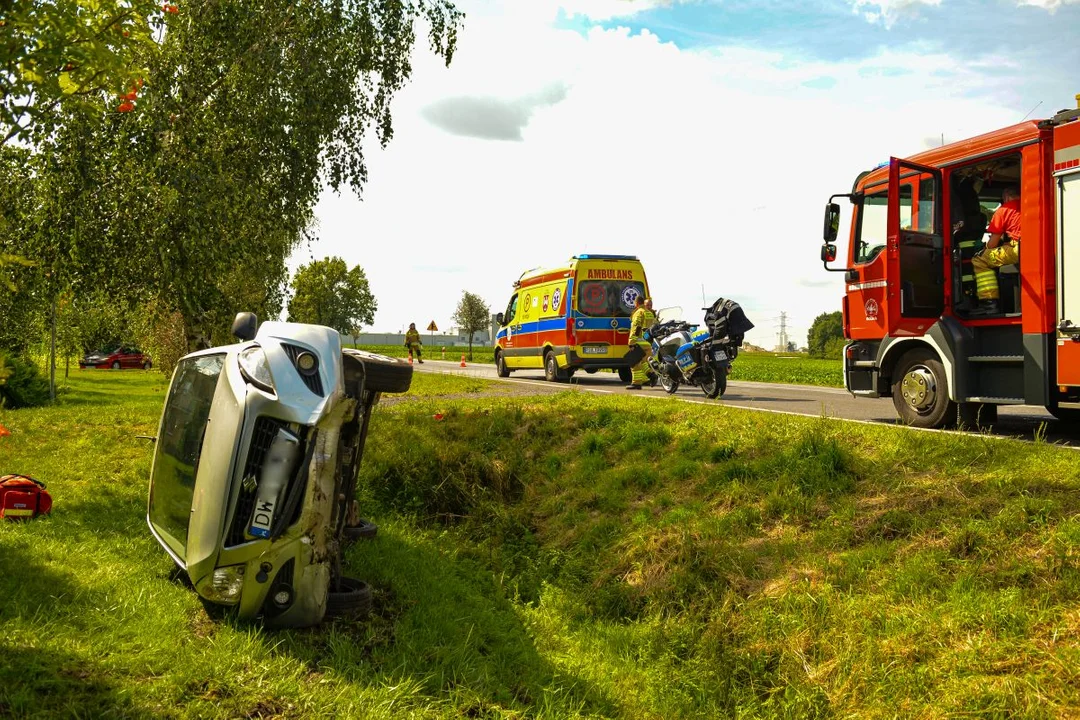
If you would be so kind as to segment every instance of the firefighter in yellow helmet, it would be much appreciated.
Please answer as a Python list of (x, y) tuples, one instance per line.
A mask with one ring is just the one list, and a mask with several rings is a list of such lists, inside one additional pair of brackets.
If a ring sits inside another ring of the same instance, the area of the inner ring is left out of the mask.
[(638, 345), (644, 352), (642, 360), (633, 367), (631, 384), (626, 389), (637, 390), (642, 389), (643, 384), (649, 381), (647, 370), (648, 366), (647, 362), (652, 353), (651, 344), (643, 337), (645, 331), (655, 323), (655, 316), (651, 309), (652, 305), (651, 300), (646, 301), (640, 294), (635, 301), (635, 310), (631, 317), (631, 328), (629, 340), (629, 346)]
[(419, 332), (417, 330), (414, 323), (410, 323), (409, 329), (405, 335), (405, 344), (411, 361), (414, 352), (419, 363), (423, 363), (421, 352), (422, 344)]

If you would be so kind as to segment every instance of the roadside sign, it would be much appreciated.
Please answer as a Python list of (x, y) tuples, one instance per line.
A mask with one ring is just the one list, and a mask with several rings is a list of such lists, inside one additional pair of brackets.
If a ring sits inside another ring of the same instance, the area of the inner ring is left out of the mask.
[(436, 324), (434, 320), (432, 320), (426, 329), (430, 332), (434, 332), (438, 331), (437, 325)]

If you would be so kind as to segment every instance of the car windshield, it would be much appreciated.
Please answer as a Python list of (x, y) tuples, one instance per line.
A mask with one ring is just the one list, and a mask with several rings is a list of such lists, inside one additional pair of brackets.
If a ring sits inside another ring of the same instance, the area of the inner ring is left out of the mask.
[(184, 359), (179, 363), (165, 409), (155, 454), (151, 486), (149, 516), (152, 523), (185, 546), (199, 460), (217, 382), (224, 364), (225, 354)]

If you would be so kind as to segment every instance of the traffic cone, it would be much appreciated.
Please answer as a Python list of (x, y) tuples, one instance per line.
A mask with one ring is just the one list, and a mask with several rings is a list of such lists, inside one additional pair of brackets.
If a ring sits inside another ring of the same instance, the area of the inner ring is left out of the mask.
[(460, 367), (465, 368), (466, 366), (466, 361), (465, 354), (462, 354), (460, 363)]

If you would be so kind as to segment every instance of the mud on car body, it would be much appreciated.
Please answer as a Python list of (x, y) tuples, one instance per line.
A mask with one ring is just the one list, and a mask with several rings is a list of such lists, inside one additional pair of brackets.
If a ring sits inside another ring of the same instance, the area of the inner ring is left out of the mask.
[(151, 531), (206, 602), (232, 607), (241, 619), (261, 618), (270, 627), (298, 627), (319, 624), (325, 617), (362, 609), (370, 597), (366, 584), (340, 575), (341, 546), (372, 410), (382, 392), (405, 392), (411, 384), (412, 367), (401, 361), (341, 347), (339, 334), (328, 327), (293, 323), (267, 322), (257, 328), (253, 314), (241, 313), (233, 327), (242, 343), (195, 352), (182, 358), (173, 375), (160, 424), (151, 473), (147, 519)]

